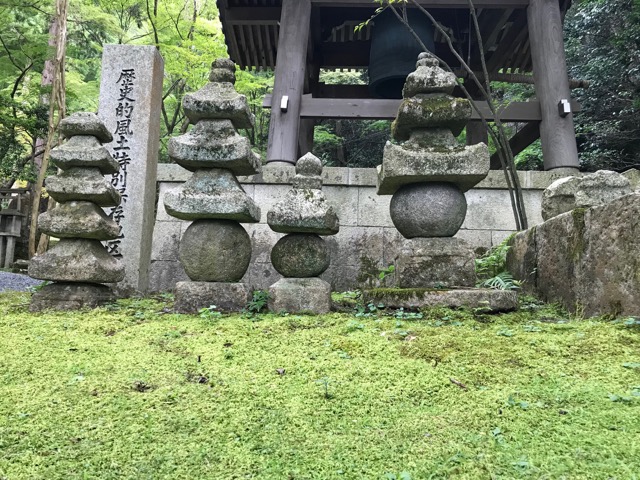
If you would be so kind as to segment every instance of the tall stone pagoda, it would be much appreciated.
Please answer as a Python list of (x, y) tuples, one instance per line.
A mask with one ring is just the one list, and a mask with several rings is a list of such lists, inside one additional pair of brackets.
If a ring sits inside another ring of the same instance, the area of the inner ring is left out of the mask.
[(165, 196), (165, 210), (178, 219), (194, 221), (184, 233), (180, 245), (179, 258), (191, 282), (179, 282), (176, 286), (176, 309), (181, 312), (192, 312), (214, 305), (223, 310), (238, 310), (244, 307), (250, 298), (250, 289), (239, 282), (248, 268), (252, 249), (249, 235), (239, 223), (257, 223), (260, 218), (260, 209), (244, 191), (235, 175), (251, 175), (261, 172), (260, 157), (252, 151), (249, 139), (239, 135), (236, 129), (253, 127), (254, 122), (246, 98), (235, 91), (235, 64), (228, 59), (219, 59), (213, 62), (208, 84), (198, 91), (183, 98), (183, 105), (186, 115), (194, 126), (188, 133), (170, 140), (168, 147), (169, 155), (175, 162), (194, 173), (185, 183)]
[[(403, 91), (403, 99), (392, 127), (392, 136), (398, 143), (386, 143), (382, 165), (378, 167), (378, 195), (391, 195), (390, 214), (395, 227), (406, 239), (395, 261), (396, 285), (403, 289), (423, 289), (421, 301), (426, 305), (438, 298), (437, 303), (455, 305), (463, 298), (462, 304), (470, 306), (486, 301), (494, 301), (495, 306), (501, 308), (494, 300), (506, 296), (515, 302), (515, 293), (474, 290), (476, 281), (474, 252), (466, 242), (454, 237), (462, 225), (466, 216), (467, 204), (464, 193), (485, 178), (489, 171), (489, 152), (485, 143), (468, 146), (459, 145), (455, 137), (461, 132), (471, 115), (470, 101), (450, 96), (457, 83), (455, 75), (440, 68), (438, 60), (429, 53), (420, 53), (416, 70), (408, 76)], [(458, 292), (444, 294), (442, 290), (454, 288)], [(430, 294), (427, 290), (441, 290), (439, 295)], [(387, 298), (385, 303), (391, 306), (395, 300)], [(461, 292), (465, 288), (473, 290)]]
[(31, 303), (31, 310), (36, 311), (51, 308), (66, 310), (87, 307), (94, 307), (114, 299), (111, 288), (105, 285), (120, 282), (124, 277), (124, 265), (111, 256), (100, 241), (118, 238), (120, 227), (104, 213), (103, 207), (115, 207), (120, 203), (121, 195), (104, 176), (117, 173), (120, 167), (102, 144), (112, 142), (112, 135), (94, 113), (76, 113), (62, 120), (60, 126), (60, 133), (70, 140), (51, 151), (51, 160), (62, 172), (46, 179), (45, 187), (48, 193), (59, 205), (52, 210), (41, 214), (38, 219), (38, 228), (43, 233), (60, 239), (58, 243), (45, 253), (32, 259), (29, 268), (29, 275), (34, 278), (53, 282), (34, 294)]

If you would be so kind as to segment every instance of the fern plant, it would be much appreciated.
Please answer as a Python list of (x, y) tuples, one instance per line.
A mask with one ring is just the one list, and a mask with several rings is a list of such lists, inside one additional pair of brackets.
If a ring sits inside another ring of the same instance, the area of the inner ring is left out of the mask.
[(506, 256), (510, 247), (508, 243), (511, 237), (509, 237), (499, 244), (493, 247), (482, 256), (475, 261), (476, 271), (478, 282), (476, 286), (483, 288), (489, 288), (505, 290), (514, 290), (520, 288), (520, 282), (514, 279), (512, 275), (507, 271), (506, 262)]

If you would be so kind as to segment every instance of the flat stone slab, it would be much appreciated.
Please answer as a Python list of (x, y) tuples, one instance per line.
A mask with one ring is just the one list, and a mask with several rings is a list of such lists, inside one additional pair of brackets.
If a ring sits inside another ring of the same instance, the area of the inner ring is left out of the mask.
[(66, 143), (53, 149), (50, 154), (52, 160), (56, 166), (63, 170), (67, 170), (74, 167), (94, 167), (99, 169), (103, 175), (118, 173), (120, 167), (118, 163), (111, 155), (106, 147), (102, 146), (95, 136), (82, 136), (74, 136)]
[(382, 195), (391, 195), (404, 185), (413, 183), (436, 182), (445, 182), (452, 183), (458, 186), (463, 193), (467, 191), (482, 181), (488, 174), (490, 167), (490, 158), (487, 145), (483, 143), (465, 147), (423, 148), (411, 142), (399, 145), (388, 142), (384, 148), (382, 165), (378, 166), (378, 181), (377, 194)]
[(184, 135), (170, 139), (168, 145), (168, 152), (170, 157), (183, 167), (191, 171), (203, 168), (223, 168), (231, 170), (234, 175), (253, 175), (261, 171), (261, 158), (252, 151), (249, 139), (238, 134), (230, 120), (200, 120), (191, 131)]
[(83, 239), (62, 239), (44, 254), (33, 257), (29, 265), (28, 274), (33, 278), (44, 280), (63, 282), (98, 283), (116, 283), (124, 279), (124, 264), (110, 255), (100, 241)]
[(416, 309), (424, 307), (475, 308), (483, 308), (487, 313), (512, 311), (516, 309), (518, 305), (517, 293), (513, 291), (486, 289), (453, 289), (447, 290), (414, 288), (410, 289), (380, 288), (362, 291), (363, 303), (381, 303), (390, 308), (407, 308)]
[(103, 143), (110, 143), (114, 138), (104, 124), (96, 114), (91, 112), (77, 112), (63, 119), (60, 123), (59, 130), (61, 134), (68, 138), (78, 135), (88, 135), (96, 137)]
[(454, 136), (458, 136), (471, 116), (472, 108), (469, 100), (454, 97), (444, 94), (420, 94), (414, 97), (403, 100), (400, 106), (395, 120), (392, 124), (391, 129), (393, 138), (399, 141), (404, 141), (409, 139), (412, 130), (418, 128), (446, 128), (451, 130)]
[(204, 282), (177, 282), (175, 289), (175, 301), (174, 308), (176, 312), (183, 313), (196, 313), (204, 308), (208, 308), (215, 305), (218, 310), (232, 312), (244, 309), (251, 298), (251, 292), (248, 286), (242, 283)]
[(121, 195), (101, 173), (98, 168), (82, 168), (74, 167), (55, 176), (48, 177), (45, 182), (46, 189), (53, 199), (60, 203), (75, 201), (86, 201), (95, 203), (102, 207), (111, 207), (119, 205), (121, 200)]
[(110, 288), (104, 285), (96, 284), (74, 283), (53, 283), (43, 287), (32, 295), (30, 306), (30, 311), (37, 312), (50, 309), (55, 310), (68, 310), (91, 309), (115, 301), (116, 297)]
[(186, 182), (176, 189), (167, 192), (164, 201), (166, 211), (174, 217), (185, 220), (210, 219), (220, 219), (233, 220), (244, 223), (255, 223), (260, 221), (260, 209), (255, 203), (244, 191), (231, 171), (223, 169), (197, 170)]
[(331, 288), (330, 284), (319, 278), (284, 278), (269, 287), (269, 297), (268, 306), (270, 311), (277, 312), (322, 314), (327, 313), (331, 310)]
[(204, 119), (227, 119), (231, 120), (236, 128), (241, 129), (246, 129), (253, 128), (254, 124), (254, 117), (249, 108), (246, 96), (237, 93), (232, 83), (226, 82), (213, 82), (207, 84), (195, 93), (185, 95), (183, 99), (183, 106), (185, 113), (191, 122), (195, 124)]
[(475, 263), (475, 254), (467, 243), (457, 238), (415, 238), (406, 242), (394, 262), (395, 267), (396, 285), (401, 288), (439, 288), (462, 287), (474, 287), (476, 282)]
[(45, 234), (60, 238), (80, 238), (102, 240), (116, 239), (120, 233), (120, 226), (112, 219), (107, 216), (102, 209), (92, 202), (73, 201), (60, 204), (53, 209), (38, 215), (38, 229)]

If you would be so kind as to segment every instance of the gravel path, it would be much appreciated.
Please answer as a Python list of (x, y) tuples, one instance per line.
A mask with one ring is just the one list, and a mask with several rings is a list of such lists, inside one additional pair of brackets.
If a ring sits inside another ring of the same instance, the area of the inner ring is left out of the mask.
[(26, 275), (0, 271), (0, 292), (11, 291), (27, 291), (31, 287), (41, 284), (42, 281), (33, 279)]

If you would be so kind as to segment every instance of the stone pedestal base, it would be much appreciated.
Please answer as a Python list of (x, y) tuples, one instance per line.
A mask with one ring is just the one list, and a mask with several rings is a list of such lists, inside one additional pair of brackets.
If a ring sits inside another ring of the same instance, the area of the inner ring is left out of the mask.
[(284, 278), (273, 284), (269, 289), (269, 301), (268, 306), (270, 311), (274, 312), (303, 313), (323, 314), (329, 312), (331, 308), (331, 288), (330, 284), (318, 278)]
[(32, 295), (30, 307), (30, 311), (36, 312), (48, 309), (61, 310), (76, 310), (84, 308), (95, 308), (106, 303), (115, 301), (115, 295), (109, 287), (99, 284), (67, 283), (52, 283), (44, 287)]
[(475, 254), (466, 242), (456, 238), (416, 238), (407, 242), (395, 260), (395, 267), (396, 285), (401, 288), (423, 288), (474, 287), (476, 282), (475, 265)]
[(454, 308), (481, 308), (486, 309), (487, 313), (494, 312), (501, 312), (515, 310), (518, 304), (516, 292), (510, 291), (486, 289), (463, 289), (441, 290), (419, 289), (421, 288), (407, 289), (382, 288), (363, 291), (363, 303), (383, 303), (386, 307), (397, 308), (415, 308), (439, 306)]
[(183, 313), (196, 313), (203, 308), (207, 308), (214, 305), (221, 311), (240, 311), (246, 306), (251, 297), (251, 293), (249, 289), (245, 284), (241, 283), (207, 282), (177, 282), (175, 289), (175, 303), (174, 308), (176, 312)]

